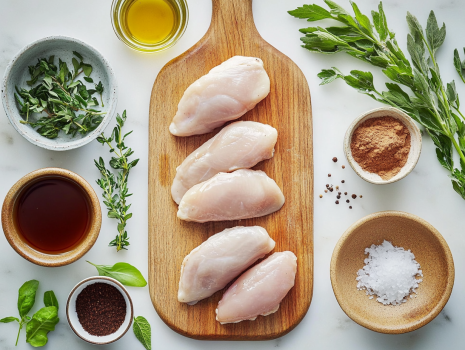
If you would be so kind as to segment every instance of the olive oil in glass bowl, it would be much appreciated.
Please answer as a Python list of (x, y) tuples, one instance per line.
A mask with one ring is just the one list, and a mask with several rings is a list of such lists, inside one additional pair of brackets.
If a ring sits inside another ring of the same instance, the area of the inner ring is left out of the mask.
[(149, 53), (162, 51), (174, 45), (180, 38), (183, 34), (187, 26), (188, 20), (188, 8), (186, 0), (114, 0), (112, 4), (112, 22), (114, 30), (119, 39), (132, 49), (143, 52)]

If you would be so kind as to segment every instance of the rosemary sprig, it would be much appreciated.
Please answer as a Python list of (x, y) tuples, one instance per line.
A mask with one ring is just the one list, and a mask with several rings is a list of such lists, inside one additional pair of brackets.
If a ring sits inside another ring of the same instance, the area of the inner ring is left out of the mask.
[[(80, 61), (75, 58), (71, 59), (75, 71), (70, 71), (66, 63), (59, 59), (58, 68), (54, 63), (56, 57), (40, 58), (35, 66), (28, 67), (31, 78), (27, 83), (30, 87), (39, 82), (39, 84), (29, 90), (16, 87), (15, 97), (21, 115), (26, 118), (20, 123), (32, 125), (40, 135), (52, 139), (57, 137), (60, 131), (74, 136), (78, 133), (85, 135), (96, 128), (101, 122), (105, 113), (92, 108), (99, 105), (97, 99), (91, 96), (96, 92), (100, 93), (102, 108), (103, 104), (102, 94), (104, 89), (102, 83), (96, 84), (96, 90), (87, 89), (81, 80), (76, 80), (78, 76), (84, 73), (86, 81), (91, 80), (92, 66), (84, 62), (82, 56), (77, 52), (72, 52)], [(34, 120), (30, 118), (33, 113), (41, 114), (45, 112), (46, 116), (40, 116)]]
[[(295, 17), (305, 19), (310, 22), (326, 19), (335, 20), (344, 26), (336, 27), (310, 27), (299, 30), (306, 35), (301, 38), (304, 48), (314, 52), (328, 54), (344, 52), (369, 64), (382, 68), (382, 72), (393, 82), (386, 84), (388, 91), (379, 91), (375, 88), (371, 72), (352, 70), (349, 75), (345, 75), (335, 67), (321, 71), (318, 76), (322, 81), (320, 85), (328, 84), (339, 78), (358, 91), (380, 102), (401, 109), (425, 128), (436, 146), (437, 159), (444, 168), (448, 170), (454, 190), (465, 200), (465, 117), (460, 111), (460, 104), (454, 81), (444, 85), (436, 58), (436, 53), (446, 38), (446, 28), (444, 24), (439, 28), (434, 12), (430, 12), (425, 32), (415, 16), (407, 12), (407, 21), (410, 31), (407, 37), (407, 48), (411, 59), (411, 63), (406, 57), (397, 44), (394, 33), (389, 30), (381, 1), (377, 11), (371, 11), (373, 24), (368, 17), (361, 13), (357, 5), (351, 1), (354, 16), (331, 0), (325, 0), (329, 11), (317, 5), (305, 5), (288, 13)], [(454, 64), (462, 79), (462, 71), (465, 67), (456, 51), (454, 58)], [(460, 169), (455, 168), (453, 158), (454, 148), (460, 158)], [(399, 85), (407, 87), (414, 94), (408, 94)]]
[(122, 130), (127, 118), (125, 110), (121, 117), (117, 114), (117, 125), (113, 130), (111, 136), (107, 138), (103, 132), (96, 140), (103, 145), (108, 145), (110, 149), (110, 153), (114, 154), (109, 163), (110, 167), (118, 171), (116, 177), (113, 172), (106, 168), (104, 160), (100, 157), (98, 161), (94, 160), (95, 165), (100, 172), (102, 177), (96, 181), (103, 191), (104, 204), (106, 205), (108, 212), (108, 217), (117, 219), (119, 223), (117, 227), (118, 234), (109, 244), (109, 246), (114, 246), (118, 252), (123, 249), (127, 250), (127, 246), (130, 245), (126, 227), (127, 221), (132, 217), (132, 213), (127, 213), (131, 205), (127, 203), (127, 198), (133, 194), (128, 193), (128, 180), (131, 169), (137, 165), (139, 158), (132, 161), (128, 159), (134, 152), (124, 144), (125, 138), (133, 132), (131, 131), (123, 135)]

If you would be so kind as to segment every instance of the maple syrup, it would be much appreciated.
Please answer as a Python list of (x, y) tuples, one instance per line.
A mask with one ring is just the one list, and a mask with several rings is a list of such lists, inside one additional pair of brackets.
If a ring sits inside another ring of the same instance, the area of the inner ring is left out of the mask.
[(47, 254), (58, 254), (70, 251), (82, 241), (88, 231), (91, 219), (90, 203), (84, 190), (75, 182), (66, 178), (58, 176), (43, 177), (23, 190), (16, 202), (14, 214), (16, 227), (23, 240), (32, 248)]

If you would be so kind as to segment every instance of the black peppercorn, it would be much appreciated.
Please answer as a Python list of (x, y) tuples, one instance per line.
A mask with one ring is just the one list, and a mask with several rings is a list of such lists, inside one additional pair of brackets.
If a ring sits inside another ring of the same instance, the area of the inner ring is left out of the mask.
[(345, 169), (345, 165), (342, 165), (342, 169)]
[(355, 199), (357, 198), (357, 195), (356, 194), (352, 194), (352, 198)]
[(347, 195), (347, 192), (344, 192), (344, 195)]
[(341, 180), (341, 183), (345, 183), (345, 180)]
[(351, 201), (348, 199), (345, 201), (348, 203)]
[(358, 196), (361, 198), (362, 198), (362, 195)]
[(329, 172), (328, 177), (331, 177), (331, 174)]
[(337, 157), (334, 157), (332, 158), (333, 162), (337, 162)]
[(349, 209), (352, 209), (352, 206), (349, 206)]
[(339, 204), (339, 201), (337, 200), (334, 202), (337, 204)]
[(333, 192), (333, 188), (332, 187), (328, 189), (330, 190), (328, 191)]
[(329, 184), (326, 184), (326, 188), (329, 188)]
[(337, 195), (337, 199), (340, 199), (342, 197), (339, 195)]

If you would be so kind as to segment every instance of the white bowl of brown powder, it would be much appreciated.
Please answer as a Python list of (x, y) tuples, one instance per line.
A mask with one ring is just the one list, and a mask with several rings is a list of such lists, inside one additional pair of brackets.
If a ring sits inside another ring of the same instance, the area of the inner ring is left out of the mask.
[(409, 174), (417, 164), (421, 152), (422, 140), (420, 130), (413, 120), (406, 114), (400, 110), (392, 107), (381, 107), (367, 112), (356, 118), (347, 130), (344, 140), (344, 152), (351, 166), (358, 175), (366, 181), (375, 184), (388, 184), (400, 180)]

